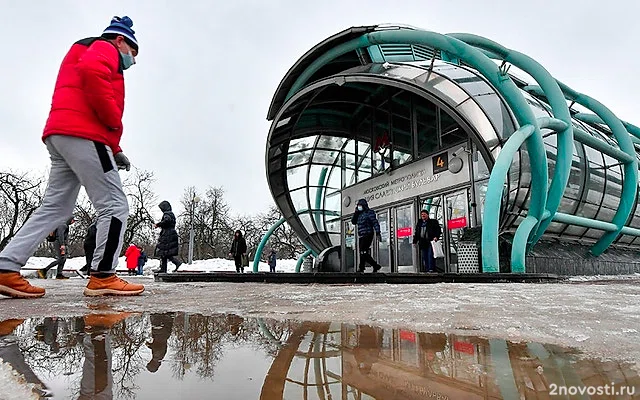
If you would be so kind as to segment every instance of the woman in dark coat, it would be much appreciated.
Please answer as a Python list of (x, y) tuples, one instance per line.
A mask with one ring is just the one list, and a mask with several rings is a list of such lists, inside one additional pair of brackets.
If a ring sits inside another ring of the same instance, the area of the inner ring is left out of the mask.
[(242, 256), (246, 255), (247, 247), (246, 242), (240, 230), (236, 230), (229, 255), (234, 258), (236, 268), (236, 272), (244, 272), (244, 267), (242, 264)]
[(161, 230), (156, 248), (156, 254), (161, 260), (159, 272), (166, 273), (168, 261), (171, 261), (175, 266), (174, 272), (178, 270), (182, 262), (176, 258), (179, 252), (178, 234), (175, 229), (176, 223), (176, 218), (171, 209), (171, 204), (167, 201), (162, 201), (159, 205), (159, 207), (163, 212), (162, 220), (154, 226), (161, 228)]

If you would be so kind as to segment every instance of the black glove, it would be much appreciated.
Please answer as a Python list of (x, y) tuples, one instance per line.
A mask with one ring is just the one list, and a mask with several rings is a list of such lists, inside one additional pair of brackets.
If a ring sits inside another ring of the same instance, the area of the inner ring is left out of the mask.
[(130, 171), (131, 165), (128, 159), (124, 154), (123, 152), (120, 152), (116, 154), (115, 153), (114, 158), (117, 166), (119, 170), (123, 170)]

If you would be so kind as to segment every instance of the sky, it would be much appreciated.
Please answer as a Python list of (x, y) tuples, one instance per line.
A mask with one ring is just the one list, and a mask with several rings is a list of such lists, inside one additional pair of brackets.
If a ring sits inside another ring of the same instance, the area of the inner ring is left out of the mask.
[(231, 1), (203, 0), (164, 1), (154, 0), (88, 2), (56, 0), (0, 1), (4, 17), (0, 29), (5, 44), (0, 63), (0, 169), (45, 172), (50, 160), (41, 139), (60, 62), (73, 42), (81, 38), (100, 35), (114, 14), (131, 16), (140, 46), (137, 64), (125, 72), (126, 98), (122, 147), (135, 168), (154, 172), (156, 180), (154, 188), (159, 198), (177, 204), (185, 188), (192, 185), (203, 191), (209, 186), (222, 186), (233, 213), (244, 215), (261, 212), (273, 203), (267, 184), (264, 163), (266, 140), (270, 124), (265, 118), (273, 94), (286, 72), (305, 52), (324, 39), (348, 27), (384, 23), (402, 23), (441, 33), (466, 32), (481, 35), (535, 58), (559, 80), (605, 104), (621, 118), (639, 125), (636, 95), (640, 90), (639, 31), (636, 26), (640, 3), (635, 0), (559, 0), (547, 1), (497, 0), (361, 1), (237, 0)]

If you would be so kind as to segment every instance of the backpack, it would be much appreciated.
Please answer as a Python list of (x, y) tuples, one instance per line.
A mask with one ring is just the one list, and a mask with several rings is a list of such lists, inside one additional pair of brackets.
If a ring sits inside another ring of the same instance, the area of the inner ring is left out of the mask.
[(46, 239), (47, 239), (48, 242), (55, 242), (57, 238), (56, 231), (51, 231), (53, 232), (50, 232)]

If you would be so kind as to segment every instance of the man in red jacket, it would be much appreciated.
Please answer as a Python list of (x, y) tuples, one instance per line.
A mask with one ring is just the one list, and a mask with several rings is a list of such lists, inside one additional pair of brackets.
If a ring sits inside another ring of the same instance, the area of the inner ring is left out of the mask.
[(130, 164), (119, 145), (123, 129), (122, 118), (124, 107), (124, 71), (133, 65), (139, 49), (131, 18), (125, 16), (113, 18), (101, 36), (81, 40), (74, 43), (62, 62), (55, 87), (51, 109), (42, 138), (50, 154), (51, 169), (43, 203), (0, 254), (0, 294), (18, 298), (42, 297), (45, 293), (44, 289), (32, 285), (20, 275), (20, 270), (47, 235), (73, 213), (80, 186), (84, 187), (98, 215), (96, 243), (89, 282), (83, 293), (88, 296), (111, 295), (136, 295), (144, 292), (144, 286), (126, 282), (115, 275), (128, 215), (128, 201), (123, 191), (118, 169), (130, 170)]

